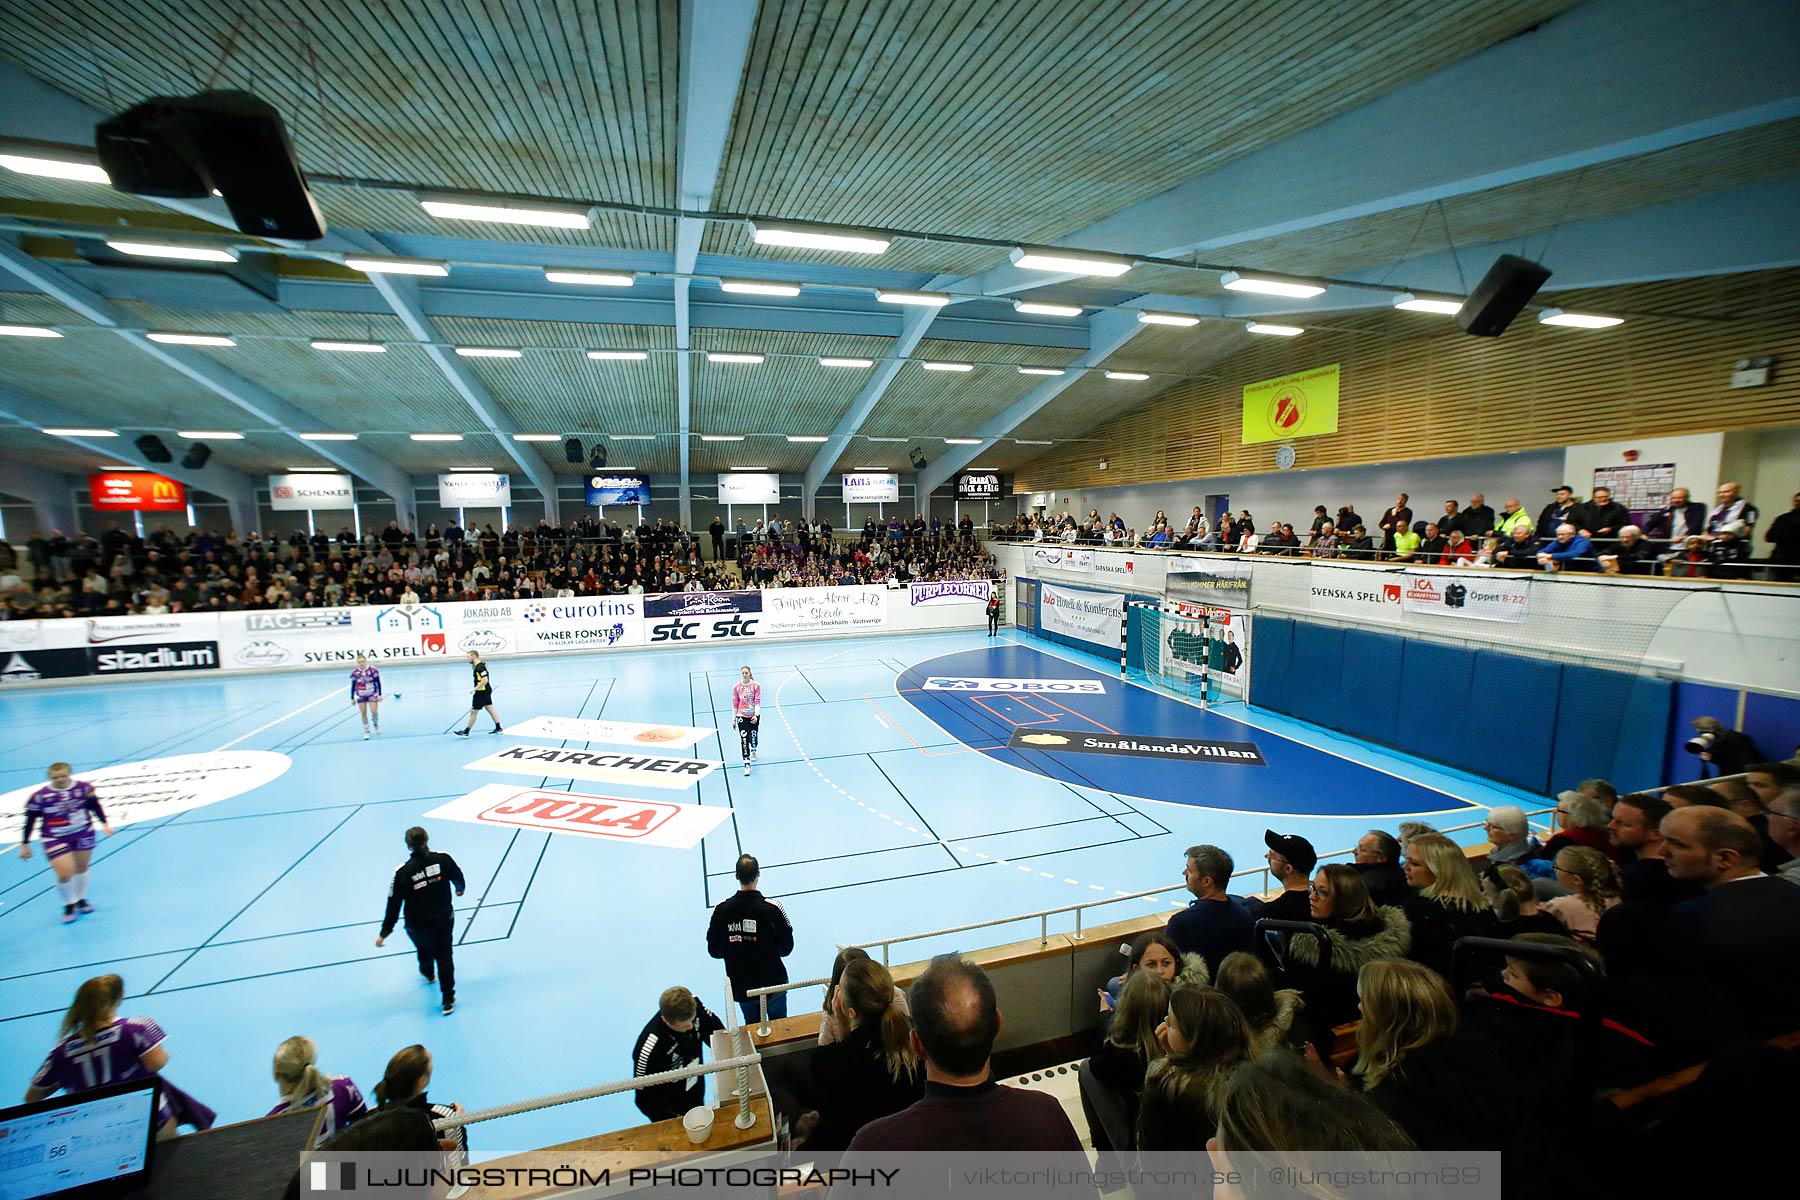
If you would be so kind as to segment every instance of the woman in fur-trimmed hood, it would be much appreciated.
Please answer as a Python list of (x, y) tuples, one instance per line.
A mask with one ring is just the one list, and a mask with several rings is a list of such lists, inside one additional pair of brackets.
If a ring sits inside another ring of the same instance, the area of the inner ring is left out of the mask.
[(1321, 969), (1318, 939), (1300, 934), (1289, 939), (1283, 966), (1285, 981), (1304, 996), (1307, 1019), (1316, 1041), (1328, 1046), (1332, 1027), (1357, 1019), (1356, 978), (1367, 962), (1406, 956), (1412, 945), (1411, 926), (1401, 909), (1374, 905), (1361, 875), (1351, 865), (1331, 864), (1317, 871), (1309, 898), (1312, 919), (1325, 926), (1330, 944), (1329, 965)]
[(1259, 1057), (1285, 1045), (1297, 1052), (1302, 1049), (1306, 1032), (1299, 1021), (1306, 1003), (1300, 991), (1294, 988), (1276, 989), (1268, 969), (1255, 955), (1240, 951), (1229, 955), (1221, 962), (1215, 986), (1239, 1005), (1249, 1026), (1252, 1057)]

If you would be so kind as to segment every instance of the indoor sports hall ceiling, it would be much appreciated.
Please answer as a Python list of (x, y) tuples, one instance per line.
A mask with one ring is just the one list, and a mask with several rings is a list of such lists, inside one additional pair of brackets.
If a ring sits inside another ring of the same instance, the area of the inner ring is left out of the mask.
[[(41, 427), (239, 431), (244, 440), (212, 442), (216, 467), (249, 475), (335, 463), (382, 489), (454, 464), (514, 471), (542, 486), (585, 470), (530, 434), (609, 438), (610, 465), (687, 478), (752, 465), (818, 481), (857, 466), (910, 471), (909, 450), (924, 450), (927, 485), (968, 464), (1008, 469), (1083, 436), (1262, 341), (1249, 319), (1326, 329), (1334, 313), (1388, 308), (1397, 289), (1460, 297), (1502, 251), (1538, 258), (1555, 272), (1546, 293), (1800, 264), (1800, 10), (1788, 0), (1417, 0), (558, 0), (107, 0), (37, 0), (0, 6), (0, 153), (91, 162), (92, 122), (150, 96), (244, 87), (281, 110), (331, 233), (322, 243), (271, 246), (237, 233), (217, 202), (162, 201), (0, 168), (0, 326), (48, 327), (63, 337), (0, 337), (0, 461), (91, 470), (96, 444), (43, 434)], [(547, 228), (431, 216), (420, 195), (548, 200), (591, 210), (586, 228)], [(749, 218), (884, 232), (879, 255), (758, 244)], [(1137, 261), (1115, 279), (1022, 270), (1009, 252), (1025, 245), (1059, 245)], [(236, 248), (238, 264), (164, 264), (107, 249), (121, 235)], [(1322, 278), (1324, 294), (1301, 301), (1225, 289), (1225, 268)], [(357, 252), (443, 262), (442, 278), (374, 278), (342, 264)], [(226, 333), (235, 346), (152, 346), (149, 331)], [(622, 272), (630, 286), (579, 286), (546, 278), (546, 269)], [(1442, 316), (1386, 311), (1358, 325), (1410, 330)], [(728, 279), (796, 284), (792, 297), (722, 291)], [(879, 289), (941, 294), (942, 308), (885, 304)], [(380, 353), (325, 353), (315, 339), (381, 343)], [(1020, 313), (1020, 300), (1078, 305), (1077, 316)], [(1143, 311), (1197, 318), (1193, 326), (1141, 324)], [(354, 444), (300, 440), (301, 432), (355, 432)], [(461, 357), (454, 348), (518, 350), (517, 357)]]

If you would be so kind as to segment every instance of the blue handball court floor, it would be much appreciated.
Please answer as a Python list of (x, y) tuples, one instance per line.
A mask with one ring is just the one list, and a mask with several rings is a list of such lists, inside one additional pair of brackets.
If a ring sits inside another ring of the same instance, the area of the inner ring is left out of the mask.
[[(687, 790), (470, 771), (464, 766), (523, 738), (449, 735), (466, 710), (469, 670), (460, 661), (384, 669), (383, 734), (365, 742), (342, 676), (314, 673), (9, 691), (0, 730), (0, 794), (41, 783), (46, 763), (66, 758), (80, 775), (111, 764), (222, 750), (271, 752), (289, 760), (277, 778), (210, 804), (129, 823), (96, 848), (88, 897), (99, 911), (65, 927), (44, 856), (0, 858), (0, 1057), (11, 1093), (21, 1096), (79, 982), (112, 971), (126, 979), (125, 1015), (151, 1015), (168, 1031), (169, 1078), (234, 1121), (262, 1114), (278, 1098), (269, 1070), (275, 1045), (294, 1033), (315, 1038), (325, 1071), (351, 1075), (369, 1094), (393, 1051), (420, 1041), (436, 1056), (432, 1098), (477, 1108), (629, 1077), (631, 1041), (666, 986), (683, 983), (716, 1008), (726, 985), (703, 943), (709, 908), (729, 893), (737, 854), (761, 858), (764, 893), (782, 899), (798, 932), (791, 977), (827, 975), (836, 947), (1179, 884), (1187, 845), (1222, 844), (1242, 868), (1262, 865), (1264, 828), (1305, 835), (1324, 853), (1411, 816), (1450, 826), (1479, 819), (1470, 806), (1537, 799), (1236, 703), (1208, 709), (1118, 677), (1116, 665), (1010, 632), (895, 636), (493, 661), (496, 706), (508, 726), (539, 716), (670, 723), (721, 731), (673, 754), (726, 763)], [(691, 849), (430, 819), (433, 846), (456, 856), (469, 881), (457, 915), (458, 1011), (446, 1018), (418, 976), (403, 932), (379, 950), (372, 945), (406, 828), (449, 800), (494, 783), (723, 807), (730, 815)], [(485, 1123), (469, 1131), (476, 1153), (528, 1149), (636, 1123), (629, 1097), (616, 1096)], [(1107, 739), (1170, 738), (1251, 744), (1259, 759), (1190, 760), (1062, 749), (1081, 733)], [(730, 723), (730, 689), (747, 663), (764, 685), (760, 758), (746, 779)], [(1035, 936), (1037, 920), (897, 947), (894, 962)], [(1181, 894), (1117, 902), (1088, 915), (1089, 925), (1179, 906)], [(820, 1002), (813, 988), (793, 994), (794, 1012)]]

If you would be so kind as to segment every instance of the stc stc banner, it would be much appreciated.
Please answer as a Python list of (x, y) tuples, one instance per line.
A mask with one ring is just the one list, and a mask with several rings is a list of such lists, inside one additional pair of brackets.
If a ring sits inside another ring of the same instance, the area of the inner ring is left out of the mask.
[(1119, 645), (1121, 624), (1124, 612), (1123, 594), (1070, 589), (1045, 582), (1041, 584), (1041, 622), (1044, 629), (1116, 651)]
[(1247, 445), (1337, 432), (1340, 370), (1338, 363), (1248, 384), (1243, 388), (1242, 443)]
[(112, 512), (128, 511), (147, 512), (185, 512), (187, 501), (184, 484), (148, 471), (102, 472), (89, 475), (90, 499), (95, 511)]

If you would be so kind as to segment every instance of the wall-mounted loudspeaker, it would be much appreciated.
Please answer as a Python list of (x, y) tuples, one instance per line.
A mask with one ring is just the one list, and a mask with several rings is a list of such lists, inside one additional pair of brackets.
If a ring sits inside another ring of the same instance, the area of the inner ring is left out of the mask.
[(565, 440), (564, 447), (565, 458), (567, 462), (574, 464), (582, 464), (586, 458), (580, 438), (570, 437)]
[(141, 455), (147, 460), (153, 463), (168, 463), (172, 461), (172, 454), (159, 438), (151, 434), (146, 434), (135, 439), (135, 445)]
[(604, 442), (594, 442), (588, 461), (589, 468), (596, 471), (604, 469), (607, 462), (607, 449)]
[(181, 462), (183, 468), (189, 470), (198, 470), (204, 467), (211, 455), (210, 447), (201, 441), (190, 444)]
[(915, 447), (910, 452), (911, 463), (916, 470), (923, 470), (928, 466), (928, 461), (919, 449)]
[(1508, 253), (1499, 257), (1456, 314), (1456, 319), (1464, 331), (1474, 336), (1497, 337), (1504, 331), (1553, 273), (1539, 264)]

